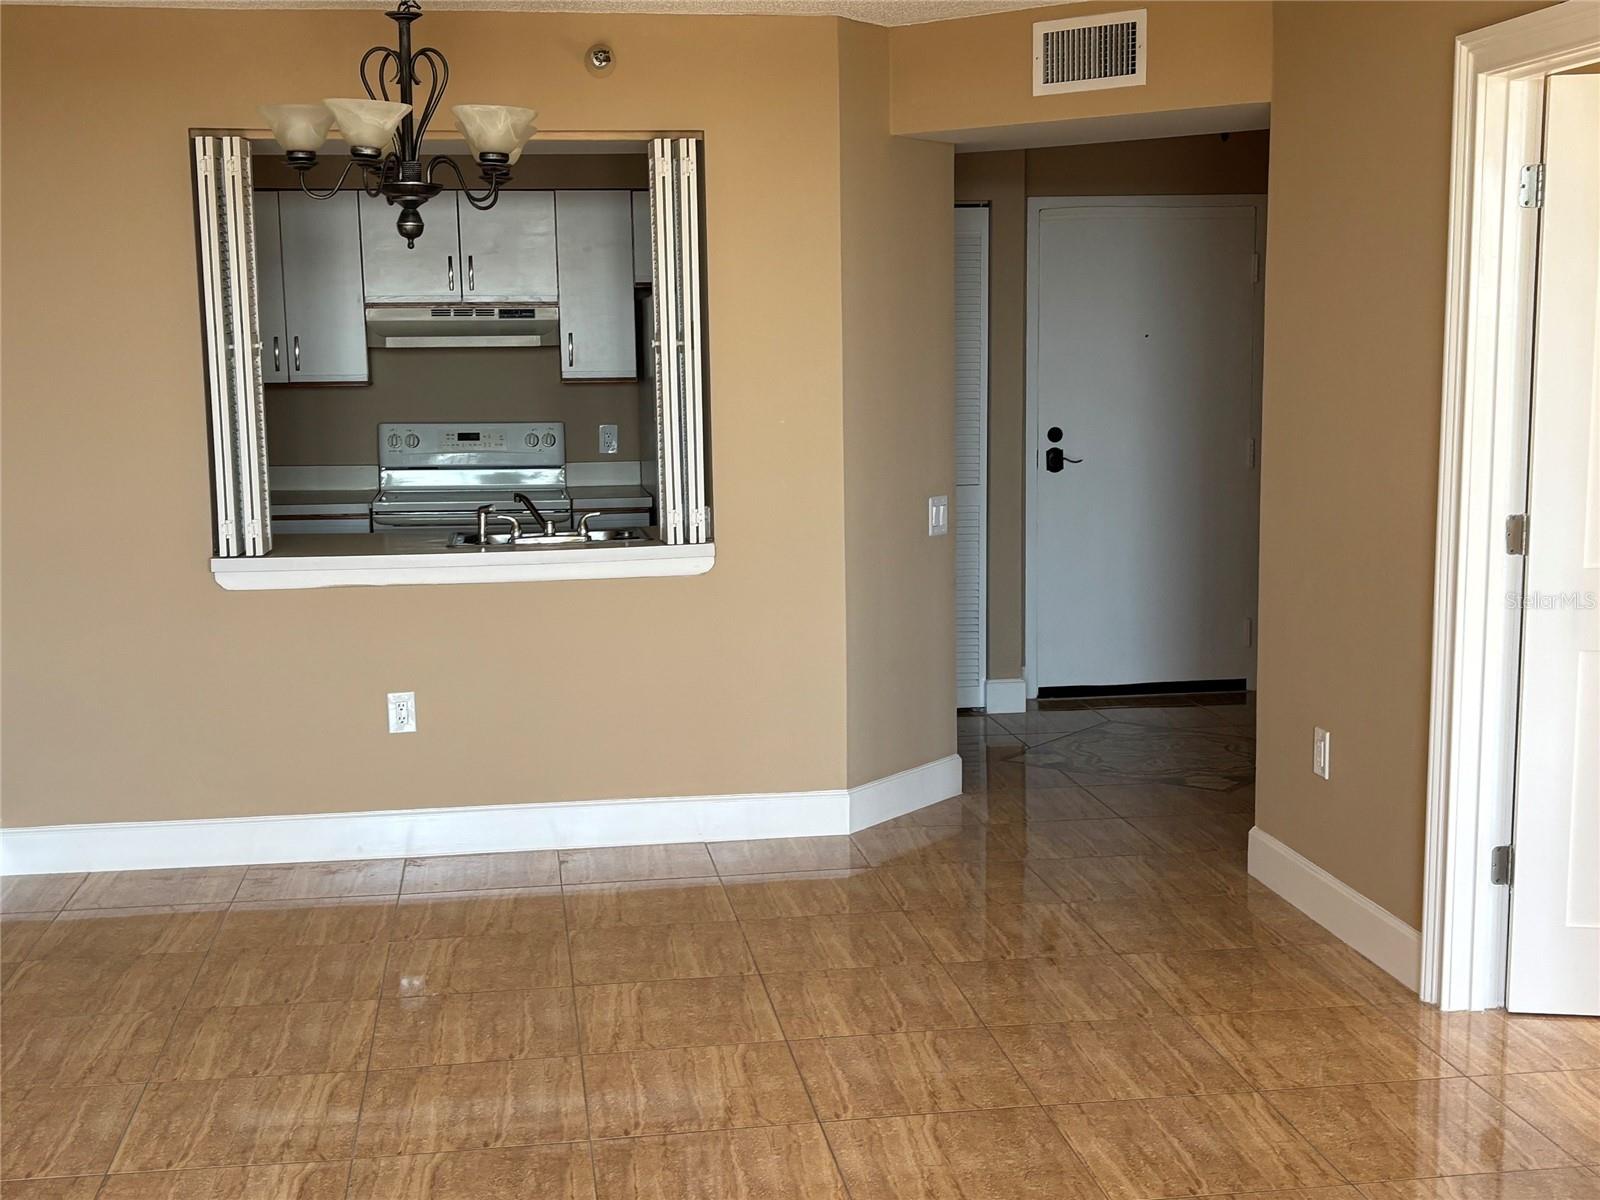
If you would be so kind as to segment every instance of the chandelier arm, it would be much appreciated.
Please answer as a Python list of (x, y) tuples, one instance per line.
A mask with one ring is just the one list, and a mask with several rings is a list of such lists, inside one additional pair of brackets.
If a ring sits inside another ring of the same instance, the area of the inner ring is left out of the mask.
[(488, 186), (480, 194), (471, 191), (458, 164), (447, 155), (437, 155), (428, 161), (427, 176), (431, 183), (435, 173), (439, 168), (444, 167), (454, 174), (459, 186), (460, 194), (468, 200), (472, 207), (481, 211), (493, 207), (498, 197), (499, 181), (492, 178), (485, 180)]
[[(389, 101), (388, 82), (385, 76), (385, 68), (389, 65), (389, 61), (397, 58), (396, 52), (391, 48), (379, 45), (370, 48), (363, 56), (359, 63), (358, 73), (365, 91), (369, 99)], [(374, 57), (378, 57), (377, 84), (376, 90), (369, 74), (369, 63)]]
[[(306, 173), (302, 170), (299, 180), (301, 190), (311, 197), (318, 199), (328, 199), (338, 194), (352, 169), (363, 164), (353, 159), (347, 162), (336, 183), (330, 189), (324, 190), (313, 189), (308, 185)], [(366, 168), (363, 166), (363, 186), (365, 186), (365, 178)]]
[(448, 85), (449, 77), (449, 64), (442, 52), (432, 47), (423, 47), (414, 54), (410, 66), (413, 82), (418, 84), (422, 82), (418, 66), (425, 63), (430, 71), (428, 98), (421, 113), (416, 129), (416, 145), (419, 155), (422, 140)]

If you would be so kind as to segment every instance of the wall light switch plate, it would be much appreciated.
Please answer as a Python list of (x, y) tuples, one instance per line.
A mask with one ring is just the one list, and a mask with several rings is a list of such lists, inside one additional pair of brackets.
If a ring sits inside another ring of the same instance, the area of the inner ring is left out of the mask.
[(600, 424), (599, 429), (598, 446), (600, 454), (607, 455), (613, 455), (618, 453), (619, 447), (618, 426), (614, 424)]
[(942, 536), (948, 532), (948, 517), (949, 507), (948, 496), (942, 496), (929, 497), (928, 506), (928, 536)]
[(1326, 780), (1330, 777), (1330, 751), (1331, 735), (1329, 731), (1315, 726), (1314, 731), (1313, 762), (1313, 773)]
[(416, 705), (414, 692), (388, 693), (387, 700), (389, 733), (415, 733), (417, 729)]

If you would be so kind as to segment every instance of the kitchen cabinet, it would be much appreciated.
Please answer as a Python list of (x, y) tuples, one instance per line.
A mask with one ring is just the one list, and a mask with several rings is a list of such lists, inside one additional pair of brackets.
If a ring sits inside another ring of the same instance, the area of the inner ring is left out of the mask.
[(264, 384), (289, 382), (289, 358), (284, 293), (278, 193), (263, 190), (252, 195), (255, 244), (257, 313), (260, 353), (260, 374)]
[[(290, 382), (367, 382), (368, 375), (362, 278), (362, 251), (356, 193), (352, 192), (321, 200), (294, 191), (277, 193), (282, 273), (283, 304), (287, 339), (284, 356)], [(264, 343), (264, 357), (270, 355), (270, 343)]]
[(412, 249), (397, 232), (395, 224), (401, 210), (381, 197), (375, 198), (360, 192), (360, 247), (365, 276), (365, 297), (368, 302), (459, 302), (462, 293), (461, 254), (456, 192), (444, 191), (419, 209), (426, 226)]
[(630, 191), (557, 191), (556, 196), (556, 242), (560, 292), (560, 348), (563, 380), (637, 378), (634, 316), (633, 204)]
[(634, 281), (636, 285), (650, 285), (653, 281), (650, 199), (649, 191), (634, 191), (632, 197)]
[(460, 283), (463, 301), (558, 302), (555, 196), (551, 191), (502, 191), (493, 207), (483, 212), (463, 201), (459, 202)]

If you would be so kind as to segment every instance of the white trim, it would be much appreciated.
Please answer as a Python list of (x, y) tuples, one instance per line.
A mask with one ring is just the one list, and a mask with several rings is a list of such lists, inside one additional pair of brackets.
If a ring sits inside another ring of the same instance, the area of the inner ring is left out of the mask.
[(350, 859), (845, 834), (956, 795), (960, 790), (960, 758), (953, 755), (854, 788), (776, 793), (496, 805), (323, 814), (141, 822), (119, 822), (0, 830), (0, 874), (25, 874), (343, 860)]
[(211, 569), (218, 584), (226, 590), (280, 590), (354, 586), (465, 584), (700, 575), (712, 569), (716, 551), (711, 543), (688, 545), (611, 545), (601, 543), (567, 550), (553, 549), (374, 554), (272, 555), (254, 558), (212, 558)]
[(848, 792), (849, 829), (851, 833), (914, 811), (961, 793), (962, 766), (959, 754), (949, 756), (851, 788)]
[(1022, 679), (988, 679), (985, 685), (986, 711), (990, 714), (1020, 713), (1027, 711), (1027, 703), (1031, 693), (1026, 682)]
[[(1206, 207), (1251, 206), (1256, 209), (1255, 244), (1258, 265), (1265, 262), (1267, 197), (1259, 194), (1032, 197), (1028, 198), (1026, 265), (1027, 275), (1025, 389), (1025, 441), (1023, 449), (1025, 468), (1024, 597), (1024, 676), (1027, 697), (1037, 697), (1041, 681), (1036, 677), (1038, 625), (1034, 589), (1036, 575), (1029, 567), (1035, 562), (1039, 533), (1037, 526), (1039, 458), (1037, 362), (1038, 340), (1038, 274), (1037, 265), (1039, 212), (1047, 208), (1074, 207)], [(1264, 281), (1264, 269), (1256, 280), (1256, 312), (1253, 324), (1253, 361), (1254, 421), (1260, 458)], [(1259, 514), (1259, 464), (1257, 468), (1257, 510)], [(995, 709), (991, 703), (990, 711), (1019, 711), (1023, 709)], [(1253, 647), (1252, 664), (1258, 659)]]
[(1520, 586), (1521, 562), (1502, 553), (1501, 527), (1506, 515), (1521, 510), (1524, 495), (1537, 217), (1513, 202), (1519, 167), (1540, 157), (1544, 78), (1600, 59), (1600, 34), (1593, 3), (1572, 0), (1457, 38), (1437, 539), (1423, 927), (1422, 998), (1448, 1010), (1498, 1006), (1504, 998), (1507, 894), (1488, 882), (1488, 849), (1511, 839), (1518, 626), (1503, 597)]
[(1253, 827), (1248, 838), (1248, 873), (1413, 991), (1418, 987), (1422, 934), (1258, 827)]

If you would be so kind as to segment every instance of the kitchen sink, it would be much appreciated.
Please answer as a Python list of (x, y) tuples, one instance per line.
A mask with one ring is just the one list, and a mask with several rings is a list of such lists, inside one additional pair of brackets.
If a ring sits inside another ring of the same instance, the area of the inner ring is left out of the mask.
[(600, 529), (583, 532), (527, 533), (514, 536), (508, 532), (489, 533), (483, 542), (476, 533), (459, 532), (452, 535), (448, 544), (451, 548), (502, 549), (558, 548), (602, 542), (642, 541), (646, 535), (637, 528)]

